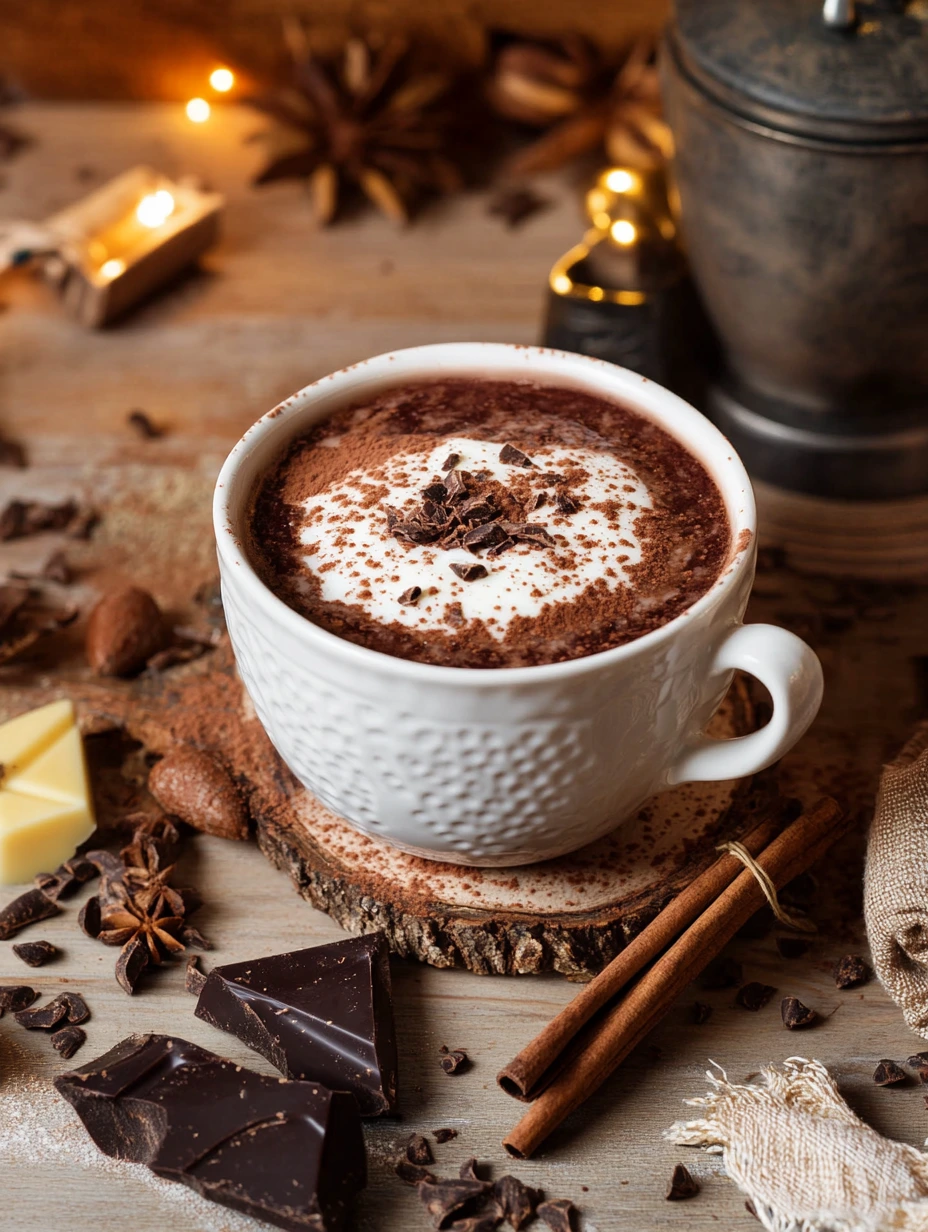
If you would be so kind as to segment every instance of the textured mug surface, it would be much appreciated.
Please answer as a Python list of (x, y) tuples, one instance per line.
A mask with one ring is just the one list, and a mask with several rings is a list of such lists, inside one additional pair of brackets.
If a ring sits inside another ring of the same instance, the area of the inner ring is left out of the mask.
[[(301, 782), (328, 807), (372, 836), (428, 857), (477, 865), (519, 865), (569, 852), (607, 833), (657, 791), (683, 781), (733, 778), (759, 771), (782, 755), (806, 730), (821, 703), (822, 677), (817, 657), (802, 641), (780, 627), (740, 624), (753, 579), (755, 548), (754, 500), (747, 474), (728, 442), (704, 417), (669, 392), (634, 373), (588, 357), (537, 348), (489, 344), (440, 344), (383, 355), (331, 375), (297, 393), (254, 424), (231, 453), (216, 483), (214, 518), (225, 610), (237, 664), (261, 722), (283, 759)], [(721, 491), (733, 532), (730, 556), (710, 590), (680, 616), (625, 646), (561, 663), (507, 670), (443, 667), (395, 658), (340, 639), (288, 608), (256, 575), (246, 555), (247, 521), (256, 485), (292, 439), (332, 412), (398, 383), (460, 375), (566, 384), (625, 403), (668, 430), (702, 461)], [(773, 700), (773, 717), (763, 730), (738, 739), (715, 742), (701, 734), (728, 688), (735, 667), (761, 678)]]

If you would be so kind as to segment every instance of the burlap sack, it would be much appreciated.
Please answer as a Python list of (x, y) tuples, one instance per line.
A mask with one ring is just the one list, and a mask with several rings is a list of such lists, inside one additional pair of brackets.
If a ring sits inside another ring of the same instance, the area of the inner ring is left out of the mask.
[(679, 1145), (702, 1146), (723, 1155), (727, 1172), (749, 1198), (762, 1225), (771, 1232), (920, 1232), (928, 1230), (928, 1156), (909, 1145), (889, 1141), (859, 1119), (843, 1101), (825, 1067), (819, 1061), (791, 1058), (780, 1068), (762, 1070), (765, 1086), (729, 1084), (725, 1073), (707, 1075), (715, 1089), (703, 1098), (685, 1101), (704, 1110), (701, 1119), (676, 1123), (664, 1135)]
[(913, 1030), (928, 1038), (928, 723), (922, 724), (896, 759), (884, 768), (868, 841), (864, 886), (864, 908), (866, 925), (875, 971)]

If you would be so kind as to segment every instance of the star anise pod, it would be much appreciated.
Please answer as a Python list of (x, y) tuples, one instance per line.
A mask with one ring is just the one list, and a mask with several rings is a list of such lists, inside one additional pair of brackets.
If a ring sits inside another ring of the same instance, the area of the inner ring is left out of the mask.
[(119, 902), (106, 908), (102, 914), (99, 940), (105, 944), (123, 946), (137, 936), (144, 940), (148, 948), (150, 961), (160, 966), (165, 956), (181, 953), (185, 947), (176, 935), (183, 927), (183, 903), (179, 896), (168, 887), (160, 886), (134, 893), (124, 886)]
[(394, 36), (380, 45), (357, 36), (348, 40), (340, 58), (323, 60), (310, 53), (301, 32), (290, 40), (294, 62), (292, 83), (288, 88), (249, 101), (279, 122), (279, 129), (265, 136), (274, 149), (274, 157), (255, 179), (258, 185), (285, 178), (307, 178), (317, 219), (322, 225), (333, 221), (345, 196), (365, 197), (391, 220), (404, 224), (423, 195), (458, 190), (462, 181), (456, 164), (448, 152), (449, 109), (443, 105), (453, 83), (447, 72), (417, 69), (407, 42)]

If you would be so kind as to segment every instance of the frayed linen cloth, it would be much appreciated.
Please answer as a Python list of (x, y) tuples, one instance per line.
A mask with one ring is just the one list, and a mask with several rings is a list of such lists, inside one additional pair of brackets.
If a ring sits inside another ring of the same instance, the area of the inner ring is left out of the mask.
[(706, 1074), (713, 1088), (705, 1097), (685, 1102), (704, 1111), (699, 1119), (677, 1122), (664, 1135), (678, 1145), (699, 1146), (723, 1155), (726, 1171), (751, 1201), (760, 1222), (770, 1232), (926, 1232), (928, 1228), (928, 1155), (913, 1147), (884, 1138), (855, 1115), (842, 1098), (823, 1063), (796, 1057), (762, 1071), (763, 1085), (737, 1085), (729, 1082), (723, 1070)]
[(928, 1039), (928, 723), (922, 723), (895, 760), (884, 767), (868, 840), (864, 885), (864, 912), (875, 973), (902, 1011), (909, 1028)]

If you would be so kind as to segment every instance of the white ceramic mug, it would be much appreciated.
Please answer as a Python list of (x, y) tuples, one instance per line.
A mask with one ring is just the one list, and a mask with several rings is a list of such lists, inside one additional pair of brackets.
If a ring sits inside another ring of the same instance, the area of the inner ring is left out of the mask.
[[(281, 756), (304, 786), (334, 811), (368, 834), (427, 857), (477, 865), (514, 865), (546, 859), (578, 848), (613, 829), (653, 794), (683, 781), (738, 778), (759, 771), (783, 755), (806, 732), (823, 695), (821, 666), (812, 650), (795, 635), (773, 625), (741, 625), (755, 571), (755, 506), (750, 481), (731, 445), (708, 420), (679, 398), (637, 374), (588, 357), (537, 348), (491, 344), (438, 344), (379, 356), (326, 377), (295, 394), (252, 426), (227, 458), (216, 485), (214, 515), (224, 606), (238, 667), (262, 723)], [(701, 460), (721, 491), (732, 529), (732, 553), (710, 590), (681, 615), (635, 641), (597, 654), (556, 664), (506, 669), (474, 669), (439, 666), (392, 657), (339, 638), (298, 615), (259, 580), (244, 550), (249, 503), (256, 485), (290, 442), (328, 414), (398, 383), (462, 375), (497, 379), (526, 378), (576, 387), (625, 403), (660, 424)], [(773, 700), (772, 718), (760, 732), (719, 742), (702, 735), (738, 667), (763, 681)]]

